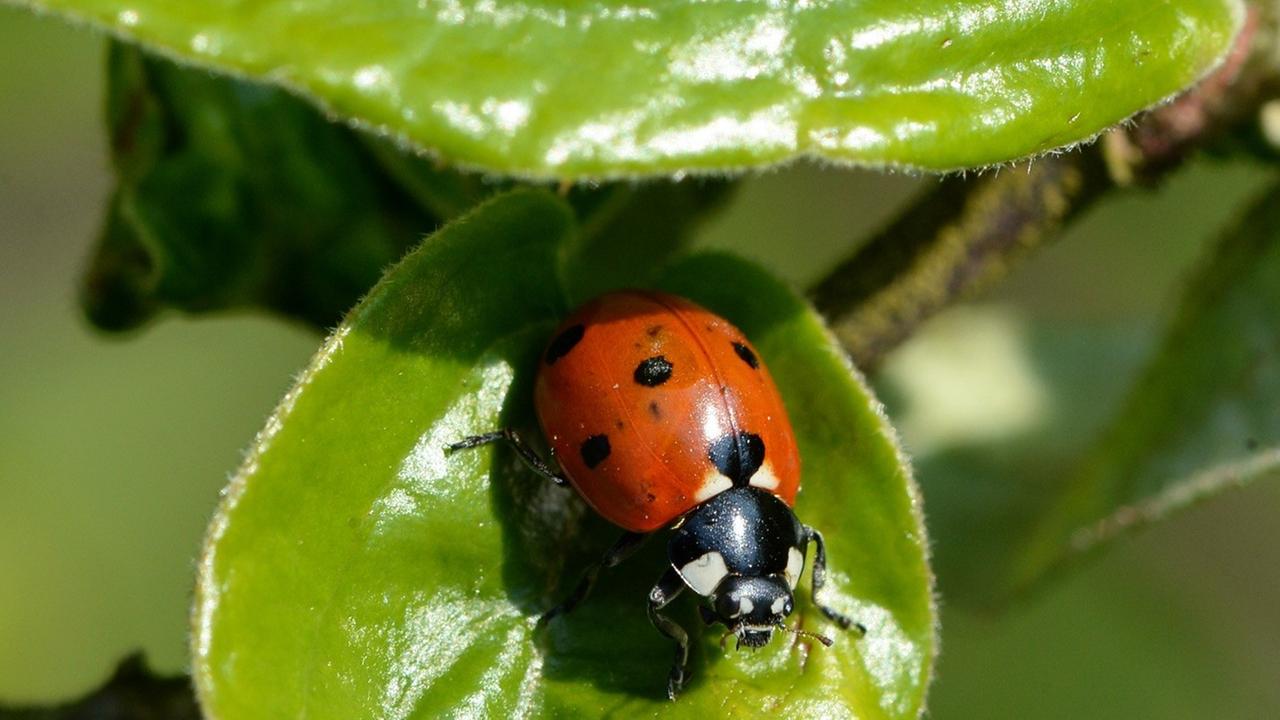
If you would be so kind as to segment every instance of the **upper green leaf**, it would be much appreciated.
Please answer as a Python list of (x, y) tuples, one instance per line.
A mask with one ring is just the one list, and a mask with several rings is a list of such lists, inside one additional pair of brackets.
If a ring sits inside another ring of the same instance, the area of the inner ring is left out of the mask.
[(864, 164), (946, 169), (988, 165), (1080, 141), (1187, 86), (1223, 56), (1243, 15), (1240, 0), (955, 0), (818, 2), (651, 0), (639, 3), (532, 0), (421, 2), (417, 0), (204, 0), (18, 0), (88, 20), (177, 56), (293, 88), (337, 114), (435, 152), (448, 161), (524, 176), (575, 178), (729, 169), (773, 163), (804, 155)]
[[(694, 633), (693, 684), (674, 706), (663, 695), (673, 647), (645, 619), (643, 600), (666, 560), (661, 536), (617, 571), (608, 571), (582, 607), (539, 632), (534, 619), (571, 589), (581, 571), (619, 532), (589, 512), (573, 493), (534, 477), (502, 449), (444, 455), (448, 442), (505, 424), (531, 429), (531, 374), (547, 335), (568, 308), (561, 269), (594, 264), (562, 256), (577, 231), (567, 206), (547, 193), (519, 192), (498, 197), (436, 234), (392, 269), (331, 337), (263, 430), (211, 525), (201, 566), (193, 637), (194, 673), (204, 708), (211, 718), (496, 717), (674, 716), (915, 718), (922, 708), (934, 653), (934, 617), (926, 545), (911, 477), (879, 409), (815, 315), (799, 299), (755, 267), (723, 256), (699, 256), (661, 274), (655, 284), (701, 301), (741, 325), (769, 364), (790, 409), (807, 473), (796, 512), (828, 537), (830, 602), (868, 626), (866, 639), (839, 633), (830, 649), (784, 637), (756, 653), (721, 650), (718, 631), (704, 631), (687, 599), (673, 606), (675, 618)], [(838, 634), (801, 591), (796, 612), (805, 627)]]

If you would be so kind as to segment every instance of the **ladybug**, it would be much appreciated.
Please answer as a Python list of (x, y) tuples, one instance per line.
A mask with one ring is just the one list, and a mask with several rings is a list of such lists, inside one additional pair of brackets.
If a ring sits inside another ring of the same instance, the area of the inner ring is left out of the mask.
[(675, 661), (668, 678), (668, 695), (673, 701), (687, 681), (688, 632), (661, 611), (686, 588), (707, 601), (698, 607), (705, 623), (722, 623), (742, 647), (764, 646), (779, 629), (831, 644), (831, 639), (784, 625), (794, 608), (793, 592), (802, 573), (808, 544), (816, 545), (812, 581), (814, 603), (841, 628), (866, 629), (817, 600), (824, 583), (826, 558), (822, 534), (798, 520), (792, 509), (800, 478), (800, 457), (783, 402), (764, 364), (741, 331), (724, 319), (687, 299), (648, 290), (626, 290), (603, 295), (578, 308), (558, 327), (542, 355), (534, 390), (538, 419), (563, 474), (536, 454), (512, 428), (470, 437), (448, 446), (449, 452), (497, 441), (507, 441), (529, 467), (553, 482), (572, 485), (600, 515), (627, 531), (599, 561), (588, 568), (578, 586), (563, 602), (543, 615), (542, 622), (572, 610), (589, 592), (601, 570), (621, 563), (653, 532), (667, 527), (674, 531), (668, 545), (669, 564), (648, 595), (648, 617), (656, 628), (676, 644)]

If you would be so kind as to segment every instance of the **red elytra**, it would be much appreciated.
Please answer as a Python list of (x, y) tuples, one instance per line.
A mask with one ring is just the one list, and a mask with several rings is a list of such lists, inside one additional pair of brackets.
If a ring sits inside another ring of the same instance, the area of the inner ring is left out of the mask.
[(603, 517), (632, 532), (650, 532), (663, 527), (711, 497), (736, 485), (748, 484), (765, 489), (792, 506), (799, 487), (800, 461), (793, 432), (779, 393), (760, 357), (740, 330), (720, 316), (685, 299), (655, 291), (629, 290), (603, 295), (581, 307), (559, 326), (543, 356), (535, 387), (535, 404), (541, 426), (566, 476), (584, 498)]

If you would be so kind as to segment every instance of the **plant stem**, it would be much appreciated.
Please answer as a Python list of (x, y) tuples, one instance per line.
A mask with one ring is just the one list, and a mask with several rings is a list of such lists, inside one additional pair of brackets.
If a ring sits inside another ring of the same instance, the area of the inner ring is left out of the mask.
[(968, 297), (1002, 278), (1027, 252), (1054, 236), (1065, 222), (1080, 213), (1112, 186), (1097, 148), (1055, 156), (1022, 166), (970, 179), (958, 176), (944, 178), (811, 290), (811, 298), (859, 367), (869, 369), (931, 316), (961, 298)]

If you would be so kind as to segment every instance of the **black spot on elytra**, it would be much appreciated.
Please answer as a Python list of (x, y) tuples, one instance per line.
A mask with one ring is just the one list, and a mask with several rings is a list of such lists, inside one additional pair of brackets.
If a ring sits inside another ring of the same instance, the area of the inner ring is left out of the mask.
[(733, 481), (734, 486), (740, 487), (748, 485), (750, 479), (763, 463), (765, 455), (765, 445), (757, 434), (741, 431), (722, 436), (713, 442), (708, 449), (708, 457), (721, 473)]
[(670, 379), (673, 369), (672, 364), (663, 356), (659, 355), (644, 360), (636, 367), (633, 376), (635, 382), (644, 386), (653, 387), (660, 385)]
[(749, 366), (754, 369), (759, 368), (759, 361), (756, 355), (749, 347), (742, 343), (734, 341), (732, 345), (738, 357), (744, 361)]
[(651, 401), (648, 405), (648, 409), (651, 416), (655, 419), (661, 419), (662, 415), (661, 409), (657, 401)]
[(663, 328), (663, 325), (654, 325), (647, 328), (646, 333), (650, 338), (655, 338), (659, 335)]
[(566, 329), (554, 338), (547, 348), (545, 355), (545, 361), (547, 365), (551, 365), (569, 353), (581, 340), (586, 332), (583, 324), (577, 324)]
[(589, 468), (593, 469), (606, 459), (610, 455), (611, 449), (608, 436), (604, 434), (589, 436), (582, 444), (580, 450), (583, 461)]
[(624, 421), (620, 419), (615, 421), (615, 428), (618, 430), (622, 430), (624, 427)]

